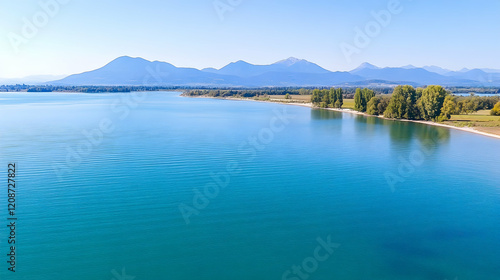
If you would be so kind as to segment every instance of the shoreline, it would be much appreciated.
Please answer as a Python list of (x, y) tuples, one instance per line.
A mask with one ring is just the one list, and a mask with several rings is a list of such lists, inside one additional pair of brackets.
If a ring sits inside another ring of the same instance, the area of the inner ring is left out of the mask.
[(484, 132), (475, 129), (470, 127), (460, 127), (428, 121), (417, 120), (395, 119), (387, 118), (383, 116), (379, 116), (371, 115), (361, 112), (350, 109), (323, 108), (316, 107), (311, 104), (313, 103), (300, 103), (286, 102), (268, 101), (251, 99), (243, 98), (236, 98), (232, 97), (226, 98), (222, 98), (206, 96), (186, 96), (182, 95), (183, 97), (196, 98), (206, 98), (226, 100), (239, 101), (248, 101), (268, 103), (297, 106), (305, 107), (313, 109), (319, 109), (332, 111), (350, 114), (361, 115), (367, 117), (376, 117), (381, 119), (388, 120), (404, 122), (409, 122), (422, 124), (453, 129), (476, 134), (493, 138), (500, 139), (500, 135)]

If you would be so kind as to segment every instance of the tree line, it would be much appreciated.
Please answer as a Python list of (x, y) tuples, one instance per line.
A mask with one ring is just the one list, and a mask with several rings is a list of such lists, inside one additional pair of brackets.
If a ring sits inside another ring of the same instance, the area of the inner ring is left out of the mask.
[(454, 94), (467, 94), (471, 93), (486, 94), (500, 94), (500, 88), (498, 87), (448, 87), (446, 88)]
[[(324, 91), (329, 91), (330, 87), (312, 88), (304, 88), (285, 87), (281, 88), (239, 88), (241, 89), (233, 88), (222, 88), (186, 90), (183, 95), (195, 97), (198, 96), (203, 96), (224, 98), (228, 97), (249, 98), (262, 96), (285, 95), (293, 96), (294, 95), (313, 95), (316, 90)], [(352, 99), (354, 96), (356, 88), (342, 88), (342, 99)], [(382, 87), (372, 89), (378, 94), (388, 94), (392, 92), (392, 88), (383, 88)]]
[(496, 96), (486, 97), (481, 97), (473, 95), (465, 97), (461, 97), (455, 96), (441, 86), (436, 85), (432, 85), (425, 88), (415, 88), (408, 85), (395, 87), (390, 99), (386, 97), (376, 96), (372, 90), (368, 89), (357, 89), (354, 100), (355, 104), (355, 110), (372, 115), (382, 115), (388, 118), (415, 120), (440, 121), (450, 120), (451, 115), (460, 114), (469, 114), (481, 110), (492, 110), (492, 115), (495, 106), (500, 102), (500, 97)]
[[(470, 114), (480, 110), (492, 110), (491, 115), (500, 115), (500, 96), (492, 96), (480, 97), (475, 95), (467, 96), (455, 96), (441, 86), (435, 85), (428, 86), (424, 88), (415, 88), (409, 85), (395, 87), (392, 92), (392, 95), (378, 94), (375, 90), (367, 88), (358, 88), (354, 90), (354, 109), (360, 112), (364, 112), (370, 115), (382, 115), (388, 118), (415, 120), (440, 121), (450, 120), (451, 115), (466, 114)], [(333, 88), (329, 90), (319, 89), (315, 89), (312, 94), (311, 101), (315, 106), (323, 108), (342, 108), (343, 99), (338, 96), (346, 96), (345, 91), (340, 88)]]
[(199, 89), (187, 90), (182, 95), (194, 97), (199, 96), (203, 96), (223, 98), (229, 97), (250, 98), (268, 95), (299, 95), (311, 95), (314, 89), (298, 88), (274, 88), (252, 89), (236, 89), (232, 88), (228, 89)]
[(311, 101), (313, 104), (317, 104), (319, 107), (326, 108), (330, 107), (333, 108), (342, 108), (343, 104), (343, 95), (344, 93), (342, 88), (332, 88), (328, 90), (326, 89), (321, 89), (323, 90), (317, 89), (313, 90)]

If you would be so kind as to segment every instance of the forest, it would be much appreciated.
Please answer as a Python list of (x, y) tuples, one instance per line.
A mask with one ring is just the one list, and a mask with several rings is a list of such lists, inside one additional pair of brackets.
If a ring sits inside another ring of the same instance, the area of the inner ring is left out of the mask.
[[(475, 95), (465, 96), (456, 96), (441, 86), (436, 85), (428, 86), (424, 88), (415, 88), (408, 85), (395, 87), (391, 95), (377, 95), (374, 90), (367, 88), (356, 88), (354, 96), (354, 110), (372, 115), (382, 115), (387, 118), (416, 120), (439, 121), (449, 120), (452, 115), (471, 114), (480, 110), (491, 110), (491, 115), (500, 115), (500, 96), (479, 96)], [(332, 89), (329, 91), (314, 89), (311, 101), (315, 106), (323, 108), (339, 108), (332, 97), (331, 92), (335, 92), (342, 89)]]

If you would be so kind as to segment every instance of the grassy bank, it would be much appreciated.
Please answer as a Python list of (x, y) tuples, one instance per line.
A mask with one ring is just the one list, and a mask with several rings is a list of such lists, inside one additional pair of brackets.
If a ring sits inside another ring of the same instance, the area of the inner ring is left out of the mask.
[(500, 116), (490, 116), (490, 110), (482, 110), (475, 113), (467, 115), (452, 115), (451, 120), (443, 122), (444, 124), (451, 125), (459, 127), (470, 127), (475, 129), (479, 131), (500, 135)]

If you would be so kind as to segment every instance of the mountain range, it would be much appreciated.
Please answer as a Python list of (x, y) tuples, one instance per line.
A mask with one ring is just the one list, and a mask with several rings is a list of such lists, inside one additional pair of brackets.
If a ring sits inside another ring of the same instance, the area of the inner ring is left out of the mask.
[(408, 84), (418, 86), (433, 84), (437, 84), (445, 86), (500, 86), (500, 70), (490, 69), (465, 69), (458, 71), (453, 71), (434, 66), (416, 67), (411, 65), (400, 67), (391, 67), (381, 68), (368, 63), (364, 63), (354, 70), (347, 72), (332, 72), (306, 60), (290, 58), (268, 65), (256, 65), (243, 61), (239, 61), (231, 63), (221, 69), (209, 68), (201, 69), (176, 67), (170, 63), (123, 56), (116, 59), (98, 69), (87, 72), (76, 74), (57, 80), (45, 82), (44, 84), (59, 85), (139, 85), (152, 86), (156, 85), (169, 86), (200, 86), (223, 87), (291, 87), (324, 86), (388, 86), (400, 84)]

